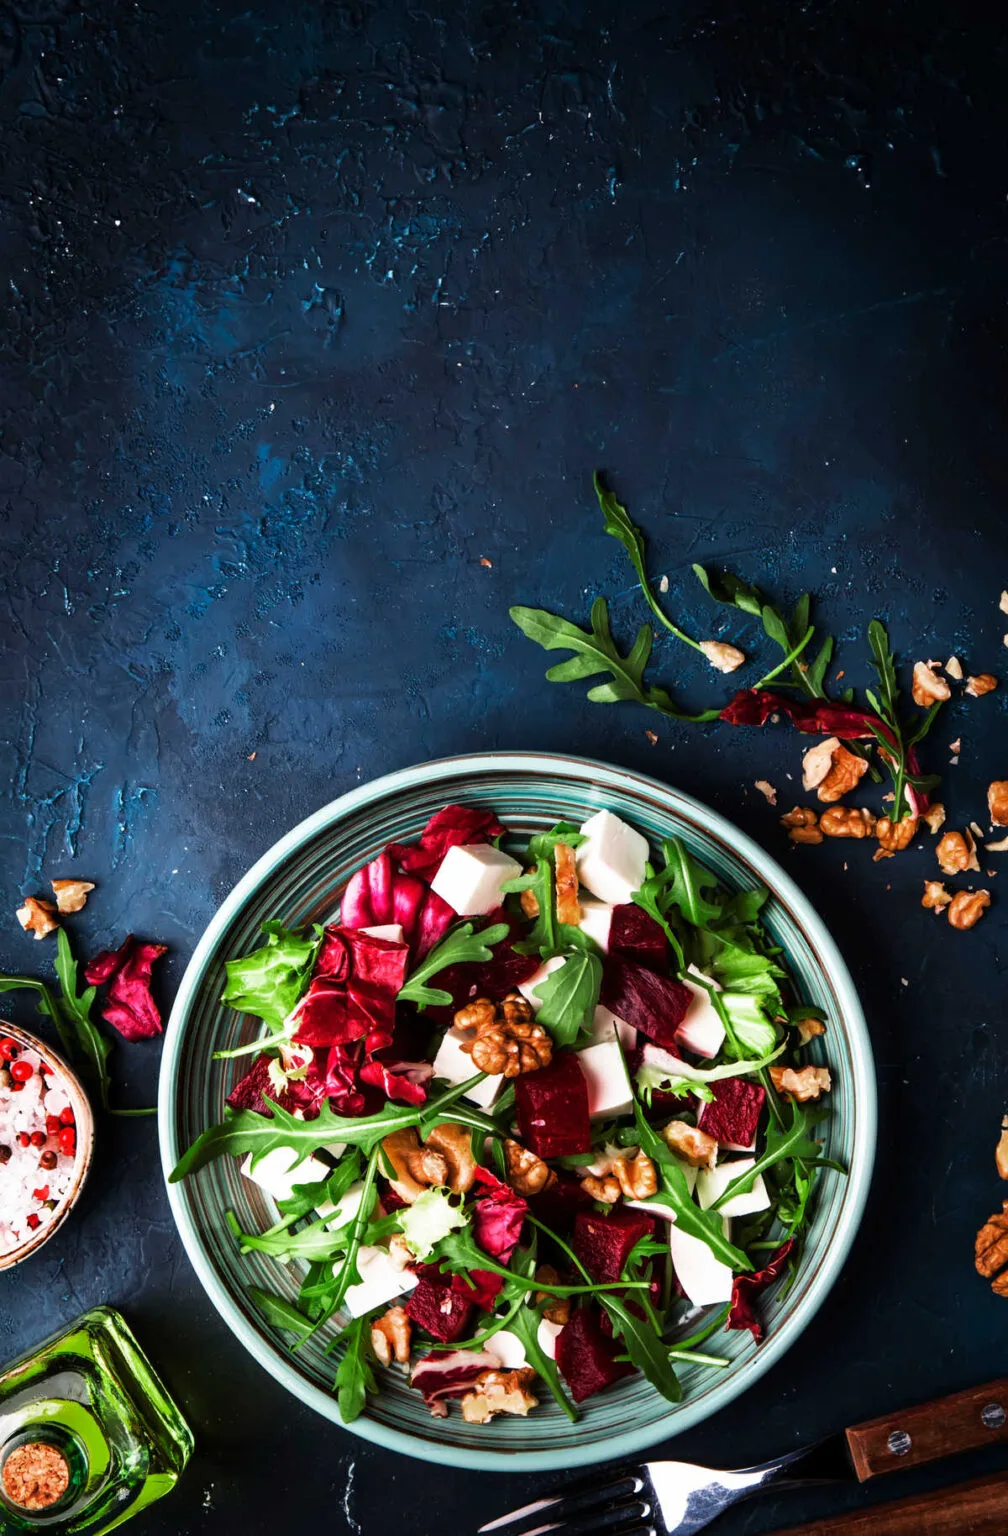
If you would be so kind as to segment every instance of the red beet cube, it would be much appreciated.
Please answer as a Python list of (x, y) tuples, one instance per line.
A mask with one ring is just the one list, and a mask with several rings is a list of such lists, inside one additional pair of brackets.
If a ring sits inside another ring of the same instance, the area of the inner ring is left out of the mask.
[(593, 1308), (583, 1306), (572, 1313), (571, 1318), (558, 1335), (556, 1343), (556, 1363), (567, 1383), (575, 1402), (580, 1403), (622, 1377), (633, 1373), (633, 1366), (616, 1358), (621, 1351), (620, 1345), (604, 1335)]
[(533, 1215), (561, 1236), (567, 1236), (572, 1231), (575, 1218), (579, 1212), (593, 1208), (594, 1203), (590, 1195), (573, 1175), (556, 1170), (554, 1179), (539, 1193), (530, 1197), (528, 1202)]
[(639, 906), (632, 904), (618, 904), (613, 908), (608, 939), (608, 952), (621, 958), (634, 961), (647, 968), (664, 973), (668, 971), (669, 945), (664, 932), (657, 922)]
[(515, 1079), (516, 1108), (521, 1140), (530, 1150), (542, 1159), (580, 1154), (590, 1151), (591, 1143), (588, 1088), (574, 1052), (564, 1050), (556, 1053), (549, 1066), (530, 1073), (523, 1073)]
[(698, 1126), (709, 1135), (715, 1137), (720, 1144), (744, 1150), (753, 1145), (766, 1096), (761, 1084), (741, 1078), (729, 1078), (712, 1085), (715, 1100), (703, 1103), (698, 1115)]
[(419, 1283), (409, 1296), (406, 1308), (409, 1318), (439, 1341), (449, 1343), (459, 1339), (466, 1330), (474, 1311), (474, 1304), (453, 1290), (452, 1275), (443, 1273), (436, 1265), (417, 1266)]
[(581, 1212), (575, 1219), (572, 1247), (580, 1261), (597, 1282), (615, 1282), (619, 1279), (630, 1252), (639, 1240), (654, 1233), (654, 1220), (644, 1213), (622, 1207), (612, 1208), (606, 1216), (595, 1212)]
[(611, 952), (604, 959), (600, 1000), (603, 1005), (653, 1042), (678, 1054), (675, 1036), (686, 1015), (692, 999), (690, 991), (680, 982)]

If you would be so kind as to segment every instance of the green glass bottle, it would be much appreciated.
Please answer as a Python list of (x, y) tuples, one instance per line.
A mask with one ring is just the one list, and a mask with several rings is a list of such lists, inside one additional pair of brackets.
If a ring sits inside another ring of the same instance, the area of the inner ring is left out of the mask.
[(48, 1536), (99, 1536), (114, 1529), (172, 1489), (193, 1451), (193, 1435), (122, 1318), (110, 1308), (100, 1307), (86, 1313), (69, 1327), (8, 1367), (0, 1376), (0, 1533), (44, 1533)]

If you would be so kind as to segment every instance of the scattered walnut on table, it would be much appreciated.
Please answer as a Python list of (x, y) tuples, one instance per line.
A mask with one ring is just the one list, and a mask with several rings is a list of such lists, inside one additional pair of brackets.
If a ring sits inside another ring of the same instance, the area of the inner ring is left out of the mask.
[(822, 813), (819, 822), (819, 828), (825, 837), (863, 839), (874, 830), (875, 818), (866, 808), (855, 808), (832, 805)]
[(755, 789), (760, 792), (771, 806), (776, 806), (776, 791), (773, 785), (768, 781), (764, 779), (759, 779), (753, 782)]
[(823, 833), (819, 830), (817, 814), (810, 808), (797, 806), (780, 819), (780, 824), (787, 829), (789, 838), (793, 843), (813, 845), (823, 842)]
[(938, 675), (934, 668), (935, 664), (919, 661), (914, 665), (912, 684), (912, 698), (919, 707), (928, 707), (934, 703), (947, 701), (951, 695), (951, 689), (946, 679)]
[(952, 895), (941, 881), (925, 880), (921, 903), (922, 907), (939, 913), (952, 902)]
[(581, 922), (582, 913), (578, 898), (579, 882), (574, 849), (559, 841), (554, 848), (556, 909), (559, 922), (575, 927)]
[(893, 856), (896, 852), (903, 851), (908, 847), (916, 833), (918, 825), (917, 818), (912, 815), (904, 815), (898, 822), (894, 822), (887, 817), (879, 817), (875, 826), (875, 835), (880, 845), (874, 856), (874, 861)]
[(470, 1423), (486, 1423), (499, 1413), (526, 1416), (531, 1408), (537, 1406), (538, 1400), (528, 1389), (535, 1376), (535, 1371), (527, 1367), (509, 1371), (489, 1370), (482, 1373), (476, 1379), (471, 1390), (463, 1396), (461, 1404), (462, 1419)]
[(810, 1065), (797, 1070), (787, 1067), (771, 1066), (769, 1070), (774, 1086), (779, 1093), (785, 1094), (797, 1101), (802, 1103), (819, 1098), (822, 1092), (831, 1092), (831, 1077), (828, 1068)]
[(535, 1022), (535, 1014), (530, 1004), (519, 992), (511, 991), (500, 1004), (481, 997), (455, 1013), (454, 1025), (460, 1032), (475, 1031), (475, 1038), (462, 1044), (462, 1050), (471, 1055), (474, 1065), (490, 1075), (502, 1074), (509, 1079), (548, 1066), (552, 1058), (552, 1039), (544, 1027)]
[(62, 914), (71, 914), (82, 910), (86, 903), (88, 894), (96, 888), (93, 882), (74, 879), (55, 879), (50, 882), (56, 898), (57, 909)]
[(738, 648), (728, 643), (714, 640), (699, 641), (699, 648), (713, 668), (723, 673), (729, 673), (743, 665), (746, 659), (745, 654)]
[(394, 1306), (371, 1324), (371, 1345), (376, 1357), (382, 1365), (389, 1366), (393, 1358), (400, 1364), (409, 1363), (411, 1346), (411, 1323), (403, 1306)]
[(821, 803), (834, 804), (840, 800), (855, 787), (868, 769), (868, 760), (852, 752), (841, 744), (833, 751), (832, 765), (829, 771), (817, 787), (817, 797)]
[(716, 1139), (700, 1129), (689, 1126), (678, 1120), (671, 1120), (661, 1131), (661, 1135), (671, 1151), (691, 1166), (702, 1167), (713, 1170), (717, 1160), (718, 1144)]
[(551, 1177), (551, 1171), (546, 1163), (535, 1154), (515, 1140), (509, 1138), (504, 1140), (504, 1150), (507, 1181), (516, 1192), (524, 1196), (536, 1194), (545, 1188)]
[(983, 673), (968, 677), (964, 693), (973, 697), (981, 697), (995, 690), (998, 685), (998, 680), (995, 675), (988, 673)]
[(1008, 1113), (1002, 1119), (1001, 1134), (996, 1148), (995, 1157), (997, 1171), (1002, 1180), (1008, 1180)]
[(818, 787), (828, 775), (832, 767), (834, 753), (841, 745), (839, 738), (832, 736), (817, 743), (805, 751), (802, 757), (802, 780), (803, 788), (807, 793)]
[(995, 826), (1008, 826), (1008, 780), (993, 781), (989, 784), (987, 793), (990, 821)]
[[(562, 1327), (570, 1320), (571, 1306), (571, 1298), (564, 1296), (554, 1296), (548, 1291), (540, 1291), (535, 1293), (534, 1299), (537, 1306), (547, 1303), (543, 1308), (543, 1318)], [(559, 1273), (551, 1264), (543, 1264), (536, 1269), (535, 1279), (546, 1286), (558, 1286), (562, 1281)]]
[(927, 826), (932, 835), (936, 835), (946, 820), (945, 806), (940, 802), (933, 802), (922, 814), (921, 818)]
[(947, 674), (957, 681), (962, 681), (964, 673), (961, 663), (956, 656), (951, 656), (945, 664), (945, 670)]
[(959, 930), (967, 930), (974, 927), (990, 904), (991, 897), (989, 891), (981, 889), (976, 891), (959, 891), (952, 899), (947, 910), (949, 925)]
[(990, 1217), (978, 1233), (975, 1242), (975, 1267), (978, 1274), (992, 1281), (992, 1288), (998, 1296), (1008, 1294), (1008, 1214), (1008, 1199), (1003, 1204), (1001, 1213), (996, 1213)]
[(656, 1193), (658, 1185), (655, 1163), (640, 1149), (631, 1159), (621, 1159), (614, 1162), (612, 1175), (616, 1180), (625, 1198), (637, 1200), (648, 1198)]
[(977, 858), (974, 840), (969, 832), (960, 832), (951, 830), (943, 834), (936, 847), (936, 857), (943, 873), (950, 876), (967, 871), (979, 871), (980, 866)]
[(23, 929), (33, 933), (37, 942), (52, 933), (59, 927), (56, 917), (56, 909), (48, 901), (29, 896), (17, 910), (16, 915)]
[(604, 1204), (613, 1205), (619, 1201), (622, 1193), (620, 1183), (613, 1174), (602, 1175), (586, 1174), (581, 1179), (581, 1187), (592, 1199)]

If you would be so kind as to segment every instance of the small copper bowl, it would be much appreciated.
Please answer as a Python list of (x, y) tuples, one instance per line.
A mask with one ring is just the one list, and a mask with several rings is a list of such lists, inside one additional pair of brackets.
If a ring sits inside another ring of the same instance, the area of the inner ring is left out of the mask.
[(53, 1214), (52, 1220), (32, 1235), (30, 1239), (11, 1251), (0, 1254), (0, 1271), (11, 1268), (28, 1258), (45, 1244), (63, 1223), (79, 1197), (91, 1165), (94, 1145), (94, 1117), (90, 1104), (79, 1079), (58, 1054), (45, 1041), (0, 1018), (0, 1035), (13, 1039), (20, 1047), (33, 1050), (50, 1069), (53, 1080), (63, 1086), (70, 1098), (76, 1121), (76, 1146), (75, 1163), (70, 1188)]

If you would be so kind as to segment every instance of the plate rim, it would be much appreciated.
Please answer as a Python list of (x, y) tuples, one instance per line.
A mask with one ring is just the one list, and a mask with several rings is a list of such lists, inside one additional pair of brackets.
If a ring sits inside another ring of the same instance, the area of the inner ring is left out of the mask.
[[(301, 820), (263, 852), (218, 907), (199, 940), (179, 985), (165, 1032), (158, 1088), (158, 1135), (163, 1175), (171, 1212), (190, 1263), (214, 1308), (252, 1358), (299, 1400), (345, 1430), (372, 1443), (429, 1462), (475, 1470), (537, 1472), (574, 1468), (634, 1455), (707, 1420), (751, 1388), (799, 1338), (834, 1287), (860, 1227), (873, 1178), (877, 1133), (877, 1082), (871, 1042), (857, 990), (839, 948), (814, 906), (775, 858), (719, 811), (655, 777), (592, 757), (539, 751), (508, 750), (458, 754), (399, 769), (354, 787)], [(366, 1413), (347, 1426), (340, 1418), (335, 1397), (305, 1380), (273, 1345), (264, 1359), (263, 1337), (244, 1316), (204, 1253), (180, 1185), (167, 1182), (180, 1153), (175, 1137), (177, 1068), (185, 1019), (215, 945), (249, 896), (286, 856), (333, 823), (401, 790), (439, 779), (448, 784), (474, 770), (551, 773), (583, 781), (586, 768), (620, 780), (625, 789), (643, 788), (665, 800), (671, 811), (686, 807), (707, 830), (719, 834), (762, 875), (769, 870), (775, 886), (800, 921), (840, 996), (852, 1043), (853, 1099), (858, 1104), (851, 1167), (838, 1225), (809, 1288), (783, 1326), (761, 1345), (757, 1355), (701, 1403), (683, 1402), (651, 1424), (611, 1436), (601, 1453), (597, 1443), (540, 1451), (481, 1450), (420, 1438), (374, 1421)]]

